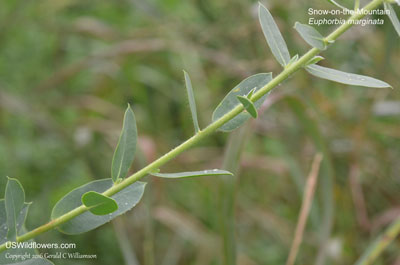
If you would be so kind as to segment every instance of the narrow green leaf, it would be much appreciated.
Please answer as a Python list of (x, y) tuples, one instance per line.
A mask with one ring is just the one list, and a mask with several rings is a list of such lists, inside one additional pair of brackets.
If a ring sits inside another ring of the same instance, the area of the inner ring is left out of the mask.
[(299, 57), (299, 55), (297, 54), (291, 58), (289, 62), (286, 66), (286, 68), (290, 66), (292, 64), (298, 61)]
[(237, 96), (237, 98), (242, 105), (243, 105), (245, 109), (253, 118), (257, 118), (258, 114), (257, 115), (257, 111), (252, 101), (247, 98), (248, 97), (241, 96)]
[(398, 35), (400, 36), (400, 22), (393, 7), (389, 3), (385, 2), (384, 3), (384, 7), (386, 11), (387, 9), (389, 19), (390, 19)]
[(357, 86), (372, 87), (379, 88), (392, 87), (388, 84), (380, 80), (373, 78), (361, 75), (348, 73), (320, 66), (315, 64), (313, 65), (306, 66), (306, 70), (311, 74), (317, 77), (345, 84)]
[(157, 177), (168, 178), (178, 178), (195, 177), (204, 176), (223, 175), (233, 175), (231, 172), (223, 170), (215, 169), (211, 169), (213, 170), (193, 171), (189, 172), (171, 173), (149, 173), (152, 175)]
[[(143, 195), (146, 183), (142, 182), (136, 182), (110, 197), (115, 200), (118, 206), (118, 210), (106, 215), (96, 215), (88, 211), (59, 226), (58, 229), (65, 234), (80, 234), (94, 229), (106, 223), (131, 209), (139, 202)], [(55, 205), (52, 211), (51, 218), (53, 220), (74, 209), (82, 205), (81, 198), (85, 193), (92, 191), (102, 193), (114, 185), (112, 179), (103, 179), (94, 181), (77, 188), (66, 195)]]
[[(249, 94), (251, 90), (255, 88), (255, 92), (256, 92), (267, 84), (272, 80), (272, 73), (261, 73), (249, 77), (244, 80), (232, 89), (220, 103), (217, 107), (213, 113), (212, 118), (213, 122), (217, 120), (237, 106), (241, 104), (237, 99), (237, 96), (245, 96)], [(245, 112), (238, 114), (237, 116), (220, 127), (220, 131), (228, 132), (233, 130), (239, 127), (244, 123), (251, 117), (249, 113)], [(254, 102), (254, 104), (257, 110), (262, 104), (266, 98), (269, 93)]]
[(123, 127), (121, 133), (112, 161), (111, 172), (112, 179), (115, 183), (119, 178), (123, 178), (126, 176), (133, 161), (136, 150), (137, 138), (137, 130), (135, 117), (133, 112), (129, 105), (124, 115)]
[(246, 97), (249, 99), (251, 99), (256, 89), (257, 88), (253, 88), (247, 95)]
[(317, 48), (320, 50), (325, 50), (327, 47), (326, 42), (325, 44), (324, 38), (316, 29), (308, 25), (299, 23), (300, 22), (296, 22), (294, 27), (296, 30), (300, 35), (307, 43), (313, 47)]
[(90, 191), (83, 194), (82, 198), (82, 202), (85, 206), (90, 208), (89, 211), (94, 214), (97, 215), (104, 215), (109, 214), (117, 210), (118, 209), (118, 205), (115, 200), (100, 193), (94, 191)]
[(18, 218), (25, 205), (25, 194), (22, 186), (18, 180), (13, 178), (8, 178), (8, 181), (6, 185), (5, 196), (5, 207), (7, 218), (7, 228), (8, 226), (7, 239), (15, 242), (17, 235), (17, 231), (18, 229), (17, 224)]
[(187, 91), (188, 99), (193, 121), (195, 132), (196, 133), (200, 131), (199, 123), (198, 122), (196, 106), (193, 89), (192, 86), (190, 77), (186, 71), (182, 71), (184, 72), (185, 83)]
[(259, 6), (259, 19), (264, 35), (271, 50), (273, 54), (277, 60), (282, 66), (286, 66), (290, 60), (290, 55), (286, 43), (283, 38), (280, 32), (278, 27), (268, 9), (260, 3)]
[(349, 10), (349, 9), (341, 5), (335, 1), (333, 0), (329, 0), (327, 1), (334, 5), (340, 8), (341, 9), (345, 10)]
[(320, 56), (314, 56), (311, 60), (306, 63), (306, 66), (310, 65), (315, 64), (324, 59), (325, 59), (324, 57)]

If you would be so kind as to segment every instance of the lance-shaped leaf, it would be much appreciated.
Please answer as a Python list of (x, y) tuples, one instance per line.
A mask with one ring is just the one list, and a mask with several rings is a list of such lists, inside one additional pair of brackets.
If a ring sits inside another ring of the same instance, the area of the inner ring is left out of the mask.
[(200, 131), (200, 128), (198, 122), (196, 106), (193, 89), (192, 86), (190, 77), (186, 71), (183, 71), (184, 73), (185, 82), (188, 98), (190, 108), (193, 122), (195, 131), (196, 133)]
[(112, 161), (111, 172), (112, 179), (115, 183), (119, 179), (126, 176), (133, 161), (136, 150), (137, 138), (137, 130), (135, 117), (133, 112), (129, 104), (124, 116), (123, 127), (121, 133)]
[(245, 109), (253, 118), (257, 118), (258, 114), (257, 115), (257, 111), (253, 103), (249, 98), (242, 96), (237, 96), (237, 98), (241, 104), (242, 104)]
[(94, 214), (97, 215), (105, 215), (113, 212), (117, 210), (118, 209), (118, 205), (115, 200), (100, 193), (93, 191), (89, 191), (82, 196), (82, 202), (85, 206), (90, 208), (89, 211)]
[(324, 59), (324, 57), (320, 56), (315, 56), (306, 63), (306, 66), (310, 65), (315, 64)]
[(293, 64), (294, 63), (298, 61), (299, 57), (299, 55), (297, 54), (291, 58), (289, 62), (286, 66), (286, 68)]
[(317, 48), (320, 50), (325, 50), (327, 46), (324, 40), (324, 37), (314, 28), (308, 25), (302, 24), (298, 22), (296, 22), (294, 27), (296, 30), (300, 35), (307, 43), (313, 47)]
[(193, 171), (188, 172), (170, 173), (154, 173), (156, 172), (149, 173), (152, 175), (157, 177), (168, 178), (179, 178), (196, 177), (205, 176), (224, 175), (233, 175), (231, 172), (223, 170), (215, 169), (211, 169), (213, 170)]
[(282, 66), (286, 66), (290, 60), (290, 55), (286, 43), (283, 38), (281, 34), (277, 25), (268, 9), (260, 3), (259, 8), (259, 19), (263, 32), (271, 51), (277, 60)]
[(388, 11), (388, 16), (392, 23), (398, 35), (400, 36), (400, 22), (397, 16), (393, 7), (388, 3), (384, 2), (384, 7), (386, 11), (387, 13)]
[(251, 99), (251, 98), (253, 95), (256, 89), (254, 88), (245, 96), (249, 99)]
[(329, 0), (327, 1), (334, 5), (344, 10), (350, 10), (345, 7), (336, 2), (337, 1), (331, 0)]
[[(267, 84), (272, 80), (272, 73), (261, 73), (249, 77), (244, 80), (231, 90), (227, 95), (221, 102), (217, 107), (214, 112), (212, 118), (213, 122), (217, 120), (237, 106), (241, 104), (238, 100), (236, 96), (247, 96), (254, 87), (256, 92)], [(243, 112), (238, 115), (223, 125), (219, 130), (227, 132), (231, 131), (239, 127), (244, 123), (251, 117), (249, 113)], [(255, 102), (254, 103), (257, 110), (265, 100), (268, 94), (266, 94)]]
[(7, 228), (8, 226), (7, 239), (10, 240), (15, 241), (17, 234), (18, 228), (17, 224), (18, 218), (25, 205), (25, 194), (22, 186), (18, 180), (9, 177), (6, 185), (5, 196), (5, 207), (7, 219)]
[[(145, 182), (136, 182), (110, 197), (115, 200), (118, 206), (118, 210), (106, 215), (99, 216), (87, 211), (82, 214), (59, 226), (58, 229), (62, 232), (68, 234), (78, 234), (86, 232), (96, 228), (108, 222), (114, 218), (126, 212), (134, 207), (139, 202), (143, 195), (145, 186)], [(94, 181), (77, 188), (66, 195), (56, 204), (52, 211), (51, 217), (53, 220), (74, 209), (82, 205), (81, 199), (82, 195), (88, 192), (93, 191), (100, 193), (102, 193), (114, 185), (112, 179), (103, 179)]]
[(388, 84), (380, 80), (366, 76), (355, 74), (348, 73), (320, 66), (315, 64), (313, 65), (306, 66), (306, 70), (311, 74), (317, 77), (345, 84), (357, 86), (372, 87), (377, 88), (392, 87)]

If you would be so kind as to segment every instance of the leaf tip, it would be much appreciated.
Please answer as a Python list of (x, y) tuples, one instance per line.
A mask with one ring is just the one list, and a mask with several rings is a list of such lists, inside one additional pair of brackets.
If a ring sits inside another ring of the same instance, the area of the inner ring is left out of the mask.
[(227, 175), (234, 176), (234, 174), (232, 172), (228, 171), (226, 171)]
[(262, 11), (262, 10), (267, 11), (268, 10), (265, 5), (261, 2), (259, 0), (258, 5), (258, 9), (259, 17), (260, 15)]

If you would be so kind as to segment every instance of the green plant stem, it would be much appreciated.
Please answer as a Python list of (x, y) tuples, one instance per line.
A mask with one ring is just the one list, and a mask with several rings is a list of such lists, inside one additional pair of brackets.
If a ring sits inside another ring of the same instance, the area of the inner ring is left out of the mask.
[(355, 0), (354, 10), (358, 10), (360, 5), (360, 0)]
[[(145, 176), (150, 172), (157, 169), (189, 148), (195, 145), (213, 133), (224, 124), (232, 119), (243, 111), (243, 107), (240, 103), (239, 105), (211, 124), (204, 129), (153, 162), (104, 192), (103, 194), (107, 196), (111, 196), (124, 189)], [(254, 102), (270, 91), (284, 81), (289, 78), (289, 76), (303, 67), (308, 61), (321, 52), (322, 51), (316, 48), (312, 48), (297, 61), (287, 67), (278, 75), (266, 85), (255, 93), (250, 99)], [(17, 237), (16, 241), (19, 242), (29, 240), (70, 220), (88, 210), (88, 208), (83, 205), (79, 207), (21, 236)], [(340, 26), (324, 39), (328, 42), (333, 42), (351, 27), (355, 24), (351, 23), (357, 21), (365, 17), (364, 12), (353, 14), (345, 23)], [(376, 8), (385, 1), (383, 0), (373, 0), (362, 9), (366, 11), (370, 11)], [(6, 243), (0, 245), (0, 253), (6, 249)]]
[(376, 259), (391, 242), (398, 236), (400, 229), (400, 217), (398, 217), (383, 233), (383, 234), (378, 237), (370, 246), (366, 251), (359, 259), (355, 264), (356, 265), (368, 265), (373, 263)]

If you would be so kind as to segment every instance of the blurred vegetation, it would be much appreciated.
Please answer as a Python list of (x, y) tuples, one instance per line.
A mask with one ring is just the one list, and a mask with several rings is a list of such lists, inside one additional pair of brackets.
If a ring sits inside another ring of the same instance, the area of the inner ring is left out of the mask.
[[(135, 111), (140, 138), (141, 159), (135, 161), (133, 172), (194, 134), (185, 92), (182, 69), (187, 70), (191, 76), (197, 103), (200, 123), (203, 127), (210, 122), (213, 109), (230, 89), (250, 74), (273, 71), (275, 75), (280, 71), (267, 46), (257, 20), (257, 2), (248, 0), (192, 0), (188, 1), (168, 0), (99, 0), (95, 1), (81, 0), (2, 0), (0, 6), (0, 189), (4, 190), (7, 175), (18, 178), (26, 190), (27, 201), (33, 201), (26, 227), (31, 229), (47, 222), (54, 203), (70, 190), (93, 179), (109, 177), (112, 155), (122, 123), (123, 111), (129, 102)], [(398, 125), (400, 120), (400, 66), (400, 40), (389, 22), (381, 26), (354, 27), (322, 55), (327, 59), (320, 64), (346, 71), (368, 75), (384, 80), (394, 86), (394, 90), (350, 87), (314, 78), (304, 73), (298, 73), (272, 92), (268, 100), (271, 106), (262, 113), (258, 120), (247, 123), (248, 131), (234, 182), (235, 230), (239, 264), (285, 264), (301, 204), (303, 185), (315, 153), (321, 150), (325, 155), (317, 190), (317, 195), (298, 258), (298, 264), (317, 264), (326, 257), (327, 264), (352, 264), (375, 236), (392, 220), (400, 214), (400, 130)], [(220, 210), (217, 202), (222, 184), (215, 177), (175, 180), (148, 179), (146, 197), (136, 208), (114, 222), (83, 235), (69, 237), (53, 230), (36, 238), (37, 242), (77, 242), (77, 252), (99, 255), (96, 260), (53, 260), (57, 264), (136, 264), (136, 259), (142, 264), (221, 264)], [(335, 8), (326, 1), (306, 0), (285, 2), (273, 0), (264, 3), (275, 17), (293, 55), (303, 53), (309, 48), (292, 28), (296, 20), (307, 24), (309, 6), (320, 9)], [(166, 172), (222, 167), (228, 134), (218, 133), (177, 158), (162, 170)], [(396, 240), (376, 264), (400, 264), (400, 241)], [(332, 26), (320, 26), (319, 31), (326, 34), (333, 30)], [(343, 5), (352, 6), (351, 0)]]

